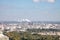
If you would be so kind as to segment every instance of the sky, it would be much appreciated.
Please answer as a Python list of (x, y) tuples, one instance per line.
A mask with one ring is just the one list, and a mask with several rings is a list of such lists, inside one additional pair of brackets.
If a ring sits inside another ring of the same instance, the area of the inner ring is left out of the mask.
[(28, 19), (32, 21), (60, 21), (60, 0), (0, 0), (0, 21), (17, 21), (23, 19)]

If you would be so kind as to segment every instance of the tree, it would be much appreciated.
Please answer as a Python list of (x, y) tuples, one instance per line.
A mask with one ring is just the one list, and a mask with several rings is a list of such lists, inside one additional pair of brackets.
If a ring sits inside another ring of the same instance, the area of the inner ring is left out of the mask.
[(21, 40), (20, 35), (19, 33), (15, 32), (9, 32), (5, 34), (11, 39), (9, 40)]

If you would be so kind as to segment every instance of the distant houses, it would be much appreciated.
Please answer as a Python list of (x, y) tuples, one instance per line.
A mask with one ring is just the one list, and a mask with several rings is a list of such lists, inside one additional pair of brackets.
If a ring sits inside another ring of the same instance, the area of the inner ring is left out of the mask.
[[(26, 20), (23, 22), (17, 23), (13, 22), (15, 23), (1, 23), (0, 26), (0, 31), (5, 32), (3, 31), (7, 32), (18, 31), (19, 32), (23, 31), (23, 32), (27, 31), (40, 34), (53, 35), (60, 35), (60, 24), (57, 24), (53, 23), (55, 24), (51, 23), (42, 23), (36, 22), (38, 23), (34, 22), (35, 23), (31, 22), (26, 22)], [(28, 31), (28, 29), (29, 29), (29, 30)]]

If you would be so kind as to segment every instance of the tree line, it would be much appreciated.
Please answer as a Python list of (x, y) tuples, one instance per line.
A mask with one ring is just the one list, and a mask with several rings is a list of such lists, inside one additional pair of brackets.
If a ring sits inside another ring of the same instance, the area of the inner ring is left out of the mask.
[(9, 40), (59, 40), (59, 38), (60, 36), (56, 35), (44, 35), (36, 34), (32, 34), (29, 32), (18, 32), (14, 31), (12, 32), (4, 32), (4, 35), (7, 35), (9, 38)]

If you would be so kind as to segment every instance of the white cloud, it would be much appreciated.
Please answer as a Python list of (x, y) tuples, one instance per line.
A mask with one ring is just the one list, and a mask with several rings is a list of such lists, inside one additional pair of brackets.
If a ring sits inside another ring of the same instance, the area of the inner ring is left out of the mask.
[(44, 2), (42, 1), (47, 2), (54, 3), (56, 1), (54, 0), (33, 0), (33, 2)]
[(39, 2), (41, 0), (33, 0), (33, 2)]
[(54, 3), (56, 1), (54, 0), (46, 0), (49, 2)]

